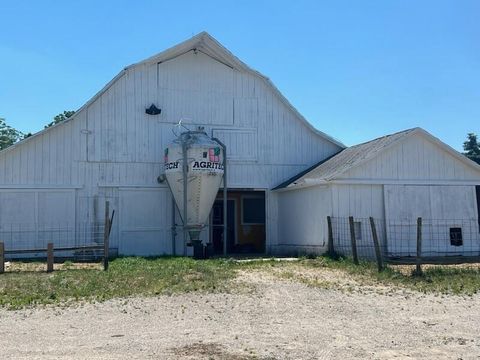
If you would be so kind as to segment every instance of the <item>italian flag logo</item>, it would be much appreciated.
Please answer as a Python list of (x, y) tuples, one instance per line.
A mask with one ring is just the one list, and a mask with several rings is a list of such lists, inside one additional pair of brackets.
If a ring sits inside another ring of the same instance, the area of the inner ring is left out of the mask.
[(210, 148), (208, 154), (209, 152), (209, 161), (212, 162), (219, 162), (220, 148), (218, 147), (214, 148)]

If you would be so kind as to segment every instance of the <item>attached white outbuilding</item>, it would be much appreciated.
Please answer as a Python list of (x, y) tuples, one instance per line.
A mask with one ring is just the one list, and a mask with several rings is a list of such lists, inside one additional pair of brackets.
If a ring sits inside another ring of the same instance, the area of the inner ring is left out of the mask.
[[(438, 256), (452, 253), (466, 255), (480, 255), (479, 211), (480, 191), (480, 166), (454, 150), (422, 129), (414, 128), (347, 148), (277, 187), (275, 191), (279, 193), (279, 250), (283, 252), (292, 251), (325, 252), (327, 244), (327, 215), (337, 220), (336, 242), (341, 242), (340, 237), (349, 237), (347, 220), (350, 215), (355, 218), (355, 231), (359, 248), (372, 248), (369, 221), (370, 216), (376, 220), (382, 244), (388, 256), (413, 256), (416, 252), (416, 219), (421, 216), (424, 220), (423, 255)], [(451, 236), (459, 229), (462, 242), (452, 241)]]
[[(206, 133), (226, 144), (228, 164), (228, 219), (223, 219), (221, 195), (217, 198), (210, 216), (210, 225), (202, 234), (204, 241), (212, 243), (216, 253), (222, 250), (222, 223), (228, 222), (228, 252), (283, 253), (325, 252), (327, 239), (326, 216), (364, 218), (372, 216), (383, 221), (411, 219), (420, 216), (431, 219), (458, 219), (474, 221), (478, 235), (478, 186), (480, 182), (480, 167), (419, 128), (413, 129), (348, 148), (338, 141), (313, 127), (288, 101), (266, 77), (247, 66), (208, 34), (202, 33), (159, 54), (124, 69), (68, 120), (44, 130), (0, 152), (0, 238), (7, 248), (40, 247), (51, 241), (77, 245), (88, 238), (97, 239), (104, 216), (104, 205), (107, 200), (115, 213), (110, 242), (111, 250), (121, 255), (137, 255), (188, 254), (179, 226), (181, 221), (166, 184), (157, 180), (164, 171), (164, 148), (176, 137), (172, 131), (179, 121), (192, 131), (201, 126)], [(381, 240), (386, 243), (390, 229), (386, 226)], [(470, 249), (478, 245), (478, 238), (471, 238)], [(145, 111), (153, 106), (159, 111)]]

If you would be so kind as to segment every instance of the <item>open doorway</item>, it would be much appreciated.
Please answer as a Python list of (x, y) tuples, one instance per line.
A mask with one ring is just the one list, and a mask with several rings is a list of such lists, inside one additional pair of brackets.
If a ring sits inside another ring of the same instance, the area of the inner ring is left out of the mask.
[[(219, 200), (217, 199), (214, 203), (212, 210), (212, 240), (213, 250), (215, 255), (219, 255), (223, 254), (223, 235), (224, 227), (223, 200)], [(228, 233), (227, 240), (227, 253), (231, 253), (234, 248), (236, 231), (235, 220), (235, 200), (227, 199), (227, 229)]]
[[(227, 254), (263, 254), (265, 251), (266, 233), (266, 216), (265, 191), (237, 190), (228, 191), (227, 202)], [(213, 206), (211, 216), (211, 242), (213, 246), (213, 252), (218, 255), (223, 254), (223, 192), (220, 191)]]

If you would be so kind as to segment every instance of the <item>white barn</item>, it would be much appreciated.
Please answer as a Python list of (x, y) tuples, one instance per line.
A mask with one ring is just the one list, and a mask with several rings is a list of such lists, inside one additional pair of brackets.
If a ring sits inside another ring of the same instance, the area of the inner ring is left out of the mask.
[[(272, 252), (278, 237), (277, 194), (269, 190), (315, 163), (341, 150), (344, 146), (308, 123), (266, 77), (248, 67), (208, 34), (200, 34), (159, 54), (124, 69), (70, 118), (64, 122), (44, 130), (0, 152), (0, 236), (7, 249), (53, 241), (82, 241), (90, 232), (96, 234), (96, 224), (103, 224), (105, 199), (110, 201), (110, 207), (116, 210), (110, 241), (112, 251), (122, 255), (159, 255), (185, 252), (181, 230), (173, 241), (172, 225), (182, 223), (177, 214), (174, 222), (171, 195), (166, 185), (157, 183), (157, 177), (163, 173), (163, 150), (174, 137), (172, 129), (180, 120), (189, 128), (203, 126), (208, 134), (220, 139), (227, 145), (228, 166), (230, 251)], [(220, 200), (214, 205), (211, 228), (203, 233), (218, 247), (222, 220), (218, 210), (222, 204)], [(144, 112), (152, 103), (161, 109), (161, 114), (153, 116)]]
[[(478, 233), (478, 202), (475, 198), (475, 186), (480, 184), (480, 168), (421, 129), (411, 130), (350, 148), (313, 127), (288, 101), (266, 77), (250, 68), (205, 32), (159, 54), (124, 69), (68, 120), (44, 130), (0, 152), (0, 239), (7, 249), (45, 245), (46, 241), (73, 244), (98, 235), (104, 216), (104, 203), (108, 200), (115, 214), (110, 241), (111, 251), (122, 255), (153, 256), (167, 254), (187, 254), (184, 239), (178, 226), (181, 222), (166, 184), (156, 181), (163, 172), (163, 150), (175, 137), (172, 130), (179, 121), (193, 130), (198, 126), (227, 145), (228, 169), (228, 249), (230, 253), (323, 253), (326, 249), (326, 216), (374, 217), (380, 219), (416, 217), (475, 219)], [(222, 252), (222, 201), (220, 195), (212, 210), (209, 228), (203, 232), (203, 239), (212, 243), (216, 252)], [(157, 115), (149, 115), (144, 111), (153, 104), (162, 111)], [(389, 236), (387, 228), (383, 241)]]

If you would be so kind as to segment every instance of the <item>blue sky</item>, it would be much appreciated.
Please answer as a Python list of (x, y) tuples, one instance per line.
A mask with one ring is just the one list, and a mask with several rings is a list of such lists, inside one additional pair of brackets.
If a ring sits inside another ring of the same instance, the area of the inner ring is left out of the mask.
[(8, 123), (24, 132), (40, 130), (56, 114), (64, 110), (79, 108), (125, 66), (157, 53), (204, 30), (208, 32), (246, 63), (269, 77), (300, 112), (319, 129), (350, 145), (406, 128), (421, 126), (460, 151), (467, 132), (480, 132), (480, 1), (415, 1), (411, 0), (345, 1), (191, 1), (12, 1), (0, 2), (0, 117), (5, 117)]

